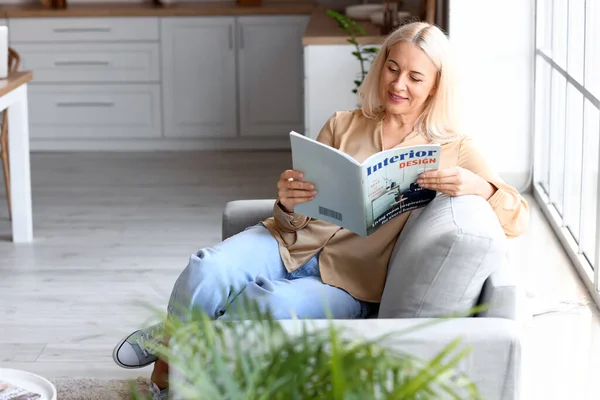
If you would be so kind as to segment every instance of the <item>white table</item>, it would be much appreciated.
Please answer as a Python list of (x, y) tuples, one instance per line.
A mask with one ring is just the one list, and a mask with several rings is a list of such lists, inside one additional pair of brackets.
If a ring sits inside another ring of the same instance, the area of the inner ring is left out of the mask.
[(55, 385), (45, 378), (29, 372), (15, 369), (4, 368), (0, 368), (0, 382), (7, 382), (14, 386), (37, 393), (41, 395), (41, 400), (57, 400), (57, 391)]
[(8, 141), (11, 189), (12, 221), (12, 238), (15, 243), (31, 242), (33, 238), (31, 188), (30, 163), (29, 130), (27, 83), (32, 80), (32, 73), (28, 71), (11, 73), (7, 79), (0, 79), (0, 112), (8, 108)]

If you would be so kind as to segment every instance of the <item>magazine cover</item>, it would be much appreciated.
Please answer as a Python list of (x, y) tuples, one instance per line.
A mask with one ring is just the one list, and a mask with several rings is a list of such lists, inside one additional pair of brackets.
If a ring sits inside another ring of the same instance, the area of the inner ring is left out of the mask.
[(9, 382), (4, 381), (0, 381), (0, 400), (34, 400), (41, 399), (41, 394), (31, 392), (23, 388), (17, 386)]
[(365, 198), (367, 234), (371, 234), (388, 221), (403, 213), (425, 206), (436, 197), (437, 191), (421, 188), (416, 182), (420, 174), (426, 171), (439, 169), (439, 165), (441, 149), (441, 145), (418, 145), (409, 147), (390, 150), (376, 154), (365, 161), (363, 168), (363, 178), (366, 194)]
[(421, 172), (439, 169), (441, 146), (437, 144), (417, 145), (392, 149), (374, 154), (361, 163), (346, 153), (295, 132), (290, 133), (292, 153), (293, 169), (303, 172), (304, 180), (314, 184), (317, 194), (312, 201), (300, 203), (295, 206), (296, 213), (335, 224), (362, 236), (369, 236), (386, 223), (400, 214), (425, 206), (438, 195), (436, 191), (420, 188), (416, 181)]

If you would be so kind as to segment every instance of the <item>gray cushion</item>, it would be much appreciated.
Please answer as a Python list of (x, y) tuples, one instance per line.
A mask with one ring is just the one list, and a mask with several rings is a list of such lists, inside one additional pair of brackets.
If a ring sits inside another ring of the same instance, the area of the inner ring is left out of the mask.
[(223, 213), (222, 220), (222, 241), (242, 231), (246, 228), (254, 225), (272, 216), (275, 199), (261, 199), (257, 200), (240, 200), (228, 202)]
[(383, 318), (440, 317), (459, 312), (467, 312), (476, 305), (482, 291), (483, 284), (490, 275), (502, 265), (507, 248), (507, 240), (498, 220), (489, 203), (479, 196), (467, 196), (451, 197), (440, 195), (426, 207), (414, 212), (410, 217), (397, 242), (393, 251), (378, 317)]

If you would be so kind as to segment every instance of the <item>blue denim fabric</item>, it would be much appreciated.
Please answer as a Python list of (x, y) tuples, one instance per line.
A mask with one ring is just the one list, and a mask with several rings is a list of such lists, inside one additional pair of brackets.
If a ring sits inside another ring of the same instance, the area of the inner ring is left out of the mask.
[(204, 248), (191, 256), (188, 265), (176, 281), (170, 298), (168, 310), (170, 315), (182, 319), (189, 318), (189, 312), (196, 308), (202, 309), (210, 316), (216, 318), (229, 318), (225, 308), (235, 305), (235, 301), (240, 299), (256, 301), (262, 310), (269, 310), (276, 319), (304, 318), (313, 319), (327, 318), (344, 319), (366, 318), (371, 310), (370, 303), (365, 303), (354, 298), (345, 291), (322, 282), (319, 269), (318, 254), (310, 259), (306, 264), (291, 273), (287, 271), (280, 256), (278, 243), (263, 225), (259, 224), (243, 231), (214, 246)]

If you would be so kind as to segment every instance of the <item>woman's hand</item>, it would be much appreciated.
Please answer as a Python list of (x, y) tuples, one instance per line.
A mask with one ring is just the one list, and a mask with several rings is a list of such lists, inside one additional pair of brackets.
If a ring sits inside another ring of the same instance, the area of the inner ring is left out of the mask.
[(417, 183), (421, 187), (433, 190), (452, 196), (457, 196), (473, 194), (478, 195), (487, 200), (495, 193), (496, 189), (495, 187), (478, 175), (467, 169), (460, 167), (451, 167), (434, 171), (430, 171), (420, 174)]
[(278, 199), (285, 212), (292, 213), (296, 204), (309, 201), (313, 199), (317, 192), (314, 189), (314, 185), (308, 182), (299, 181), (303, 178), (303, 173), (293, 170), (287, 170), (282, 173), (278, 182), (277, 181), (278, 193)]

